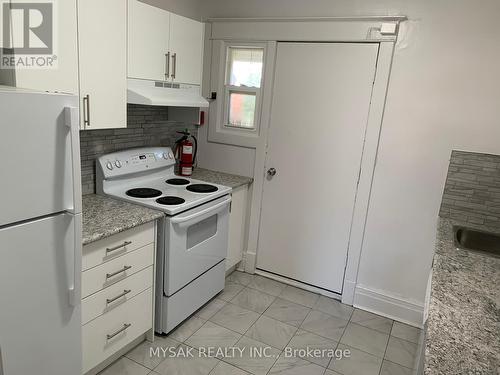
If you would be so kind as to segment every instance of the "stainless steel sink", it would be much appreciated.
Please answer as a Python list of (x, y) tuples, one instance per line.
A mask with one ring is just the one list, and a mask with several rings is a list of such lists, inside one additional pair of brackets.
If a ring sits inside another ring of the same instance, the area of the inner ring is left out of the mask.
[(459, 226), (454, 226), (454, 235), (455, 245), (459, 248), (467, 250), (480, 252), (491, 256), (500, 257), (500, 235)]

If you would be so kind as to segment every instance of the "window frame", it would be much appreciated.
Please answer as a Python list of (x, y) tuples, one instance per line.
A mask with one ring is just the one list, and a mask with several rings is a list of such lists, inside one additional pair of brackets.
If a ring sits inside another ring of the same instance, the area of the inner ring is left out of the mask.
[[(224, 65), (224, 74), (222, 78), (224, 87), (223, 118), (222, 127), (233, 130), (253, 133), (258, 132), (258, 117), (260, 113), (261, 89), (263, 84), (265, 63), (265, 46), (256, 46), (255, 43), (224, 43), (224, 57), (223, 61)], [(229, 52), (231, 48), (238, 49), (236, 48), (247, 49), (258, 49), (262, 50), (262, 63), (261, 78), (259, 87), (236, 86), (229, 84), (228, 73), (229, 66), (228, 62), (229, 56)], [(229, 120), (230, 104), (230, 93), (255, 94), (255, 103), (253, 127), (252, 128), (239, 126), (230, 124)]]
[[(257, 132), (258, 114), (260, 114), (260, 109), (259, 105), (261, 93), (261, 89), (264, 79), (264, 71), (265, 63), (264, 59), (265, 53), (265, 46), (257, 46), (252, 43), (251, 47), (248, 42), (243, 46), (241, 42), (234, 45), (231, 43), (225, 43), (224, 64), (224, 101), (223, 105), (224, 109), (224, 114), (222, 126), (225, 128), (233, 129), (238, 131), (253, 132)], [(259, 87), (237, 86), (229, 84), (229, 51), (232, 49), (254, 49), (262, 50), (262, 69), (260, 75), (260, 80)], [(252, 94), (255, 96), (255, 105), (253, 123), (253, 127), (247, 127), (234, 125), (229, 122), (229, 116), (231, 100), (230, 98), (231, 93)]]
[[(258, 100), (258, 95), (255, 91), (251, 90), (240, 90), (238, 86), (234, 86), (226, 85), (224, 100), (224, 116), (223, 127), (227, 128), (246, 131), (256, 131), (256, 116)], [(254, 95), (255, 99), (255, 106), (254, 111), (253, 126), (251, 127), (240, 126), (232, 124), (229, 119), (230, 115), (231, 94), (239, 94)]]
[[(274, 62), (269, 60), (270, 47), (268, 42), (241, 40), (213, 40), (212, 43), (210, 83), (210, 92), (217, 92), (217, 100), (210, 105), (209, 114), (208, 141), (213, 142), (238, 145), (245, 147), (255, 147), (260, 138), (261, 132), (261, 122), (263, 97), (266, 92), (266, 85), (269, 85), (268, 79), (270, 75), (269, 64)], [(227, 79), (227, 65), (228, 52), (230, 47), (237, 48), (260, 48), (263, 52), (263, 59), (260, 88), (252, 88), (241, 86), (226, 85)], [(254, 115), (254, 128), (247, 128), (229, 125), (229, 94), (230, 90), (238, 92), (250, 92), (255, 93), (255, 89), (257, 89), (256, 98), (256, 103)]]

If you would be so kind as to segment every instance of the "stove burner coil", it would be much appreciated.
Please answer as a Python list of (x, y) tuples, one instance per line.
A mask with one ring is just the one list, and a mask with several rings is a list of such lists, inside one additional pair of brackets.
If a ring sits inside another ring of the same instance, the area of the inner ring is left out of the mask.
[(219, 189), (217, 187), (212, 185), (206, 184), (193, 184), (188, 186), (185, 188), (189, 191), (199, 193), (210, 193), (215, 192)]
[(136, 188), (126, 191), (126, 195), (136, 198), (152, 198), (156, 197), (161, 196), (162, 192), (158, 190), (150, 188)]
[(191, 182), (189, 180), (181, 178), (174, 178), (166, 180), (166, 183), (172, 185), (187, 185)]
[(156, 199), (156, 202), (163, 205), (177, 205), (181, 204), (185, 202), (186, 201), (182, 198), (174, 196), (166, 196)]

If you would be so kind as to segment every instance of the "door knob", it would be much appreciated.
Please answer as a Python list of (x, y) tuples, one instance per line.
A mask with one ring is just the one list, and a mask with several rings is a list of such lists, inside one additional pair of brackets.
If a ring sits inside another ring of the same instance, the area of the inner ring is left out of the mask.
[(271, 177), (275, 176), (277, 172), (275, 168), (270, 168), (267, 170), (267, 174), (270, 178)]

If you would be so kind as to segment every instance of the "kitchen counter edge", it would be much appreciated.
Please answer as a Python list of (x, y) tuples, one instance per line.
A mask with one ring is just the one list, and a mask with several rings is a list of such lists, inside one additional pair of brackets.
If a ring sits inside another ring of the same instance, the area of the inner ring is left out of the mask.
[(242, 186), (250, 184), (253, 182), (253, 178), (237, 175), (216, 171), (203, 168), (195, 168), (191, 177), (195, 179), (201, 180), (206, 182), (211, 183), (222, 185), (230, 187), (234, 189)]
[(82, 244), (86, 245), (149, 222), (162, 218), (165, 215), (160, 211), (158, 211), (112, 198), (93, 194), (82, 196), (83, 210)]

